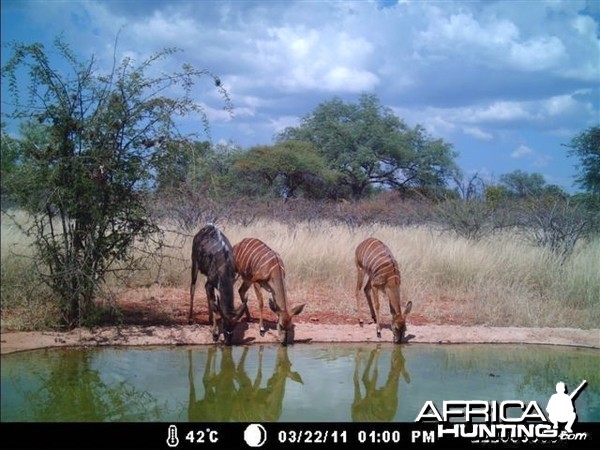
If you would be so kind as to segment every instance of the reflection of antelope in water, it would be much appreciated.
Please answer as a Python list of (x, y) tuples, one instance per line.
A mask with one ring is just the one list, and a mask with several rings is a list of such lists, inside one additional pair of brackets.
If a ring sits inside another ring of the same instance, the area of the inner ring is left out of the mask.
[(245, 371), (245, 363), (250, 347), (244, 347), (237, 366), (234, 361), (230, 347), (221, 348), (221, 362), (219, 372), (217, 368), (216, 348), (211, 347), (208, 352), (203, 378), (204, 392), (204, 398), (197, 401), (193, 375), (192, 350), (188, 352), (189, 364), (188, 376), (190, 387), (188, 411), (188, 420), (193, 421), (277, 421), (281, 415), (287, 377), (302, 384), (302, 379), (298, 372), (291, 372), (291, 365), (286, 348), (282, 347), (278, 349), (273, 373), (266, 383), (266, 387), (261, 387), (263, 375), (263, 346), (258, 348), (258, 369), (256, 377), (253, 382)]
[(278, 347), (275, 365), (272, 376), (267, 381), (266, 387), (260, 387), (262, 379), (263, 348), (262, 345), (259, 349), (258, 373), (253, 383), (243, 369), (243, 363), (247, 353), (243, 354), (239, 364), (237, 378), (240, 385), (238, 401), (234, 407), (234, 420), (242, 422), (259, 421), (273, 422), (278, 420), (281, 415), (286, 383), (288, 378), (300, 383), (304, 383), (299, 373), (291, 371), (291, 364), (286, 347)]
[(208, 421), (226, 421), (230, 419), (233, 402), (236, 394), (234, 375), (236, 370), (231, 347), (220, 347), (221, 353), (220, 370), (217, 372), (217, 348), (209, 347), (203, 375), (204, 399), (197, 400), (193, 373), (192, 350), (188, 350), (188, 371), (189, 391), (188, 420), (197, 422)]
[(354, 375), (354, 399), (351, 410), (353, 421), (391, 421), (396, 415), (398, 404), (398, 390), (400, 373), (404, 378), (406, 382), (410, 384), (410, 376), (405, 367), (405, 360), (402, 354), (401, 347), (395, 347), (391, 352), (390, 370), (385, 385), (377, 390), (379, 357), (380, 351), (378, 346), (370, 352), (367, 363), (361, 378), (365, 389), (365, 396), (362, 396), (359, 378), (359, 367), (363, 358), (361, 350), (357, 351)]

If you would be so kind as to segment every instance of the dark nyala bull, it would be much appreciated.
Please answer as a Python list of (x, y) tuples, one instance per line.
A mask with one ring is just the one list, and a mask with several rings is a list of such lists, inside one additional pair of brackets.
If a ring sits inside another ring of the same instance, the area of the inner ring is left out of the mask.
[[(281, 257), (263, 242), (255, 238), (245, 238), (233, 247), (236, 272), (240, 275), (243, 281), (239, 293), (243, 303), (247, 304), (247, 291), (253, 285), (259, 305), (259, 328), (261, 336), (266, 332), (263, 323), (263, 299), (261, 288), (265, 289), (270, 294), (269, 305), (272, 311), (277, 314), (278, 319), (277, 326), (280, 344), (285, 345), (290, 341), (293, 327), (292, 318), (303, 310), (304, 304), (296, 306), (288, 311), (287, 305), (285, 281), (285, 269)], [(250, 311), (246, 310), (247, 316), (250, 320)]]
[(360, 291), (366, 274), (367, 282), (364, 288), (364, 293), (366, 297), (372, 318), (376, 324), (376, 335), (381, 338), (381, 330), (379, 310), (379, 291), (384, 292), (388, 298), (392, 319), (391, 325), (394, 343), (402, 343), (406, 329), (406, 317), (412, 309), (412, 302), (408, 302), (403, 314), (401, 307), (400, 294), (401, 277), (398, 264), (388, 247), (378, 239), (368, 238), (357, 246), (355, 254), (355, 262), (357, 270), (356, 299), (356, 306), (361, 326), (363, 322), (360, 311)]
[[(194, 294), (198, 271), (207, 277), (205, 286), (208, 303), (209, 322), (213, 322), (213, 341), (217, 341), (222, 330), (226, 345), (230, 345), (234, 327), (244, 312), (246, 305), (242, 304), (238, 310), (234, 312), (234, 290), (235, 270), (232, 247), (225, 235), (212, 224), (208, 224), (199, 231), (194, 238), (192, 248), (192, 262), (190, 296), (189, 323), (193, 324), (193, 316)], [(218, 327), (216, 314), (221, 315), (221, 332)]]

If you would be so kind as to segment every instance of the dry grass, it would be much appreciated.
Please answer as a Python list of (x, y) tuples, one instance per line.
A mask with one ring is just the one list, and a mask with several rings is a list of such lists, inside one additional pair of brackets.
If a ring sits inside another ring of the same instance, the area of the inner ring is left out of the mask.
[[(258, 237), (280, 253), (286, 264), (288, 290), (291, 304), (307, 302), (306, 316), (312, 317), (322, 310), (342, 315), (355, 315), (355, 286), (354, 249), (365, 237), (372, 236), (382, 239), (391, 249), (401, 266), (403, 302), (413, 300), (412, 321), (474, 325), (597, 328), (600, 321), (600, 238), (581, 244), (563, 264), (549, 252), (525, 243), (514, 234), (497, 234), (481, 241), (474, 241), (438, 232), (426, 227), (399, 227), (376, 225), (351, 228), (318, 221), (291, 226), (272, 221), (257, 221), (249, 226), (218, 224), (233, 244), (245, 237)], [(181, 289), (184, 297), (190, 282), (189, 270), (192, 237), (174, 230), (164, 231), (168, 245), (164, 257), (147, 259), (147, 269), (137, 272), (127, 283), (126, 288), (155, 285)], [(3, 325), (5, 321), (5, 306), (11, 306), (5, 299), (5, 283), (15, 283), (14, 278), (5, 278), (6, 255), (4, 220), (2, 233), (2, 261)]]
[(28, 217), (22, 213), (17, 213), (16, 217), (8, 217), (3, 212), (0, 223), (1, 238), (0, 257), (0, 291), (2, 318), (2, 327), (6, 324), (12, 329), (41, 329), (55, 326), (57, 320), (58, 308), (49, 300), (50, 294), (47, 288), (36, 280), (33, 271), (32, 250), (27, 239), (15, 224), (15, 220), (21, 223), (26, 223)]
[[(480, 324), (499, 326), (597, 327), (600, 322), (600, 239), (580, 245), (572, 256), (563, 264), (549, 252), (522, 242), (515, 233), (498, 234), (481, 241), (474, 241), (434, 231), (426, 227), (405, 228), (377, 225), (353, 228), (322, 222), (300, 223), (290, 226), (271, 221), (259, 221), (247, 227), (224, 224), (220, 226), (233, 244), (245, 237), (258, 237), (280, 253), (285, 262), (290, 300), (293, 304), (308, 301), (312, 311), (329, 311), (339, 314), (355, 314), (355, 286), (354, 249), (365, 237), (374, 236), (385, 242), (392, 250), (401, 266), (403, 280), (402, 287), (403, 301), (413, 300), (413, 314), (435, 323)], [(143, 285), (158, 278), (166, 285), (186, 288), (189, 284), (189, 257), (191, 250), (191, 238), (170, 232), (166, 238), (177, 247), (169, 250), (172, 263), (163, 265), (163, 273), (141, 274), (135, 283)]]

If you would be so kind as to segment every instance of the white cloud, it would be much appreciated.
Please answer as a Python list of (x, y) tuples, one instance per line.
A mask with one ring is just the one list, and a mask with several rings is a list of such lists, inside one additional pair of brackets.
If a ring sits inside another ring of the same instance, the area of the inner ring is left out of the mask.
[(516, 42), (511, 43), (508, 49), (507, 61), (514, 67), (526, 71), (540, 71), (552, 68), (556, 68), (566, 61), (566, 54), (565, 47), (560, 39), (554, 36), (550, 37), (543, 36), (538, 38), (526, 41), (520, 43)]
[(138, 41), (147, 42), (158, 43), (162, 46), (166, 46), (179, 45), (183, 42), (187, 43), (200, 41), (200, 33), (201, 27), (199, 27), (197, 21), (191, 17), (183, 16), (177, 13), (173, 13), (166, 15), (161, 11), (155, 11), (151, 17), (143, 21), (133, 23), (131, 28)]
[(468, 123), (504, 122), (518, 120), (527, 120), (532, 118), (533, 116), (529, 106), (529, 102), (503, 101), (498, 101), (482, 106), (477, 106), (455, 109), (459, 115), (463, 115), (463, 120)]
[(534, 151), (529, 147), (523, 144), (522, 144), (510, 154), (511, 158), (518, 159), (528, 156), (534, 155)]
[(256, 65), (259, 70), (271, 73), (271, 79), (277, 87), (290, 91), (298, 91), (311, 90), (333, 92), (359, 92), (373, 89), (379, 82), (378, 76), (367, 69), (368, 59), (373, 50), (372, 45), (363, 37), (354, 37), (343, 31), (328, 29), (320, 30), (297, 27), (280, 27), (267, 30), (266, 37), (257, 40), (255, 44), (256, 55)]
[(546, 114), (549, 116), (556, 116), (565, 115), (572, 111), (576, 111), (580, 106), (579, 102), (572, 95), (566, 94), (564, 95), (554, 96), (542, 101), (539, 106), (540, 112), (542, 114)]
[[(595, 110), (590, 104), (580, 100), (578, 91), (572, 93), (538, 100), (516, 101), (507, 101), (501, 100), (459, 107), (438, 107), (428, 106), (421, 108), (392, 107), (393, 112), (399, 117), (406, 119), (411, 124), (422, 124), (433, 135), (452, 141), (455, 135), (463, 134), (481, 141), (490, 141), (507, 130), (522, 129), (546, 129), (548, 134), (565, 136), (565, 125), (569, 125), (572, 137), (575, 133), (574, 130), (581, 127), (581, 121), (593, 120)], [(522, 157), (533, 151), (529, 148), (523, 146), (513, 150), (512, 158)], [(537, 165), (546, 165), (548, 161), (537, 153), (533, 153)]]
[(479, 140), (482, 140), (487, 141), (493, 139), (493, 134), (484, 131), (477, 127), (464, 127), (463, 130), (464, 133), (473, 137)]
[(371, 90), (378, 84), (379, 80), (377, 76), (367, 70), (354, 69), (342, 66), (338, 66), (330, 69), (323, 76), (323, 83), (321, 88), (330, 91), (341, 91), (346, 90), (349, 92), (358, 92)]
[(296, 116), (282, 116), (278, 117), (272, 118), (269, 121), (269, 126), (272, 130), (274, 134), (279, 133), (289, 127), (294, 127), (299, 125), (300, 119)]
[(509, 156), (514, 159), (523, 159), (527, 160), (531, 162), (532, 166), (537, 167), (544, 167), (548, 165), (553, 159), (551, 156), (543, 154), (538, 153), (528, 146), (524, 144), (520, 144)]
[(441, 109), (435, 108), (439, 114), (444, 114), (448, 120), (465, 124), (486, 125), (497, 125), (517, 122), (523, 125), (528, 124), (541, 124), (551, 119), (555, 120), (575, 114), (587, 115), (593, 113), (585, 102), (578, 101), (573, 94), (564, 94), (566, 95), (554, 96), (539, 100), (515, 101), (496, 101), (485, 104), (454, 108)]
[(426, 30), (418, 34), (417, 47), (425, 57), (443, 58), (447, 60), (468, 60), (470, 64), (477, 64), (497, 68), (510, 68), (523, 71), (541, 71), (557, 67), (566, 60), (567, 54), (565, 47), (561, 40), (555, 36), (538, 36), (527, 39), (523, 38), (518, 27), (511, 20), (495, 17), (486, 20), (475, 18), (472, 13), (462, 12), (450, 15), (438, 10), (431, 18)]
[(596, 35), (597, 29), (597, 24), (590, 16), (585, 16), (577, 15), (570, 23), (573, 29), (577, 31), (577, 33), (583, 36), (588, 36), (592, 37)]

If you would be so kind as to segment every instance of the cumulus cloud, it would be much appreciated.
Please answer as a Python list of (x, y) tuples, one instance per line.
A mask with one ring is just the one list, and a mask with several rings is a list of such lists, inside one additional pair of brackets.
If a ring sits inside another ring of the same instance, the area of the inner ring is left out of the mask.
[(136, 40), (150, 42), (158, 44), (162, 47), (167, 46), (179, 46), (183, 42), (190, 43), (195, 42), (199, 42), (201, 36), (200, 32), (201, 28), (193, 18), (176, 13), (168, 14), (162, 11), (155, 11), (153, 15), (143, 21), (135, 22), (131, 24), (131, 30), (134, 35)]
[(345, 32), (326, 30), (307, 29), (303, 27), (279, 27), (268, 29), (266, 37), (257, 40), (255, 44), (257, 65), (264, 71), (269, 71), (275, 85), (288, 91), (313, 90), (335, 92), (358, 92), (374, 89), (379, 81), (378, 76), (366, 68), (366, 62), (374, 47), (363, 37), (354, 37)]
[(296, 116), (282, 116), (278, 117), (272, 118), (269, 121), (269, 126), (272, 130), (273, 134), (277, 134), (283, 131), (289, 127), (294, 127), (298, 126), (300, 122), (300, 118)]
[[(491, 101), (467, 106), (453, 107), (436, 107), (430, 106), (419, 108), (391, 107), (397, 116), (405, 118), (412, 124), (423, 124), (431, 134), (451, 140), (458, 134), (467, 135), (479, 141), (490, 141), (500, 134), (509, 129), (548, 129), (548, 134), (554, 134), (558, 136), (573, 136), (580, 125), (580, 118), (592, 120), (595, 114), (592, 105), (577, 100), (578, 92), (536, 100), (514, 101)], [(525, 146), (513, 150), (513, 158), (527, 154), (528, 150)], [(544, 165), (546, 161), (538, 155), (537, 164)], [(568, 123), (573, 126), (567, 132), (565, 127)]]
[(523, 38), (517, 26), (510, 20), (497, 18), (489, 19), (485, 22), (477, 20), (472, 13), (462, 13), (446, 15), (439, 10), (432, 18), (427, 28), (419, 34), (417, 47), (428, 56), (449, 59), (456, 57), (465, 58), (474, 63), (495, 67), (508, 67), (519, 70), (528, 71), (541, 71), (558, 66), (566, 60), (566, 50), (561, 40), (555, 36), (538, 36), (527, 39)]
[(520, 144), (516, 149), (511, 152), (510, 157), (513, 159), (523, 159), (529, 161), (533, 166), (538, 168), (547, 166), (551, 162), (553, 158), (549, 155), (543, 154), (538, 153), (528, 146), (524, 144)]
[(541, 124), (551, 119), (555, 120), (578, 112), (585, 115), (589, 112), (588, 106), (576, 100), (573, 93), (536, 100), (514, 101), (495, 101), (484, 104), (455, 108), (445, 109), (444, 114), (452, 120), (467, 124), (490, 125), (500, 125), (512, 122), (518, 122), (523, 125), (527, 123), (532, 124)]
[(463, 128), (464, 133), (473, 137), (479, 140), (482, 140), (487, 141), (493, 139), (493, 134), (489, 132), (484, 131), (478, 127), (470, 127), (468, 126)]
[(522, 144), (510, 154), (511, 158), (517, 159), (532, 155), (535, 154), (533, 150), (527, 146), (523, 144)]

